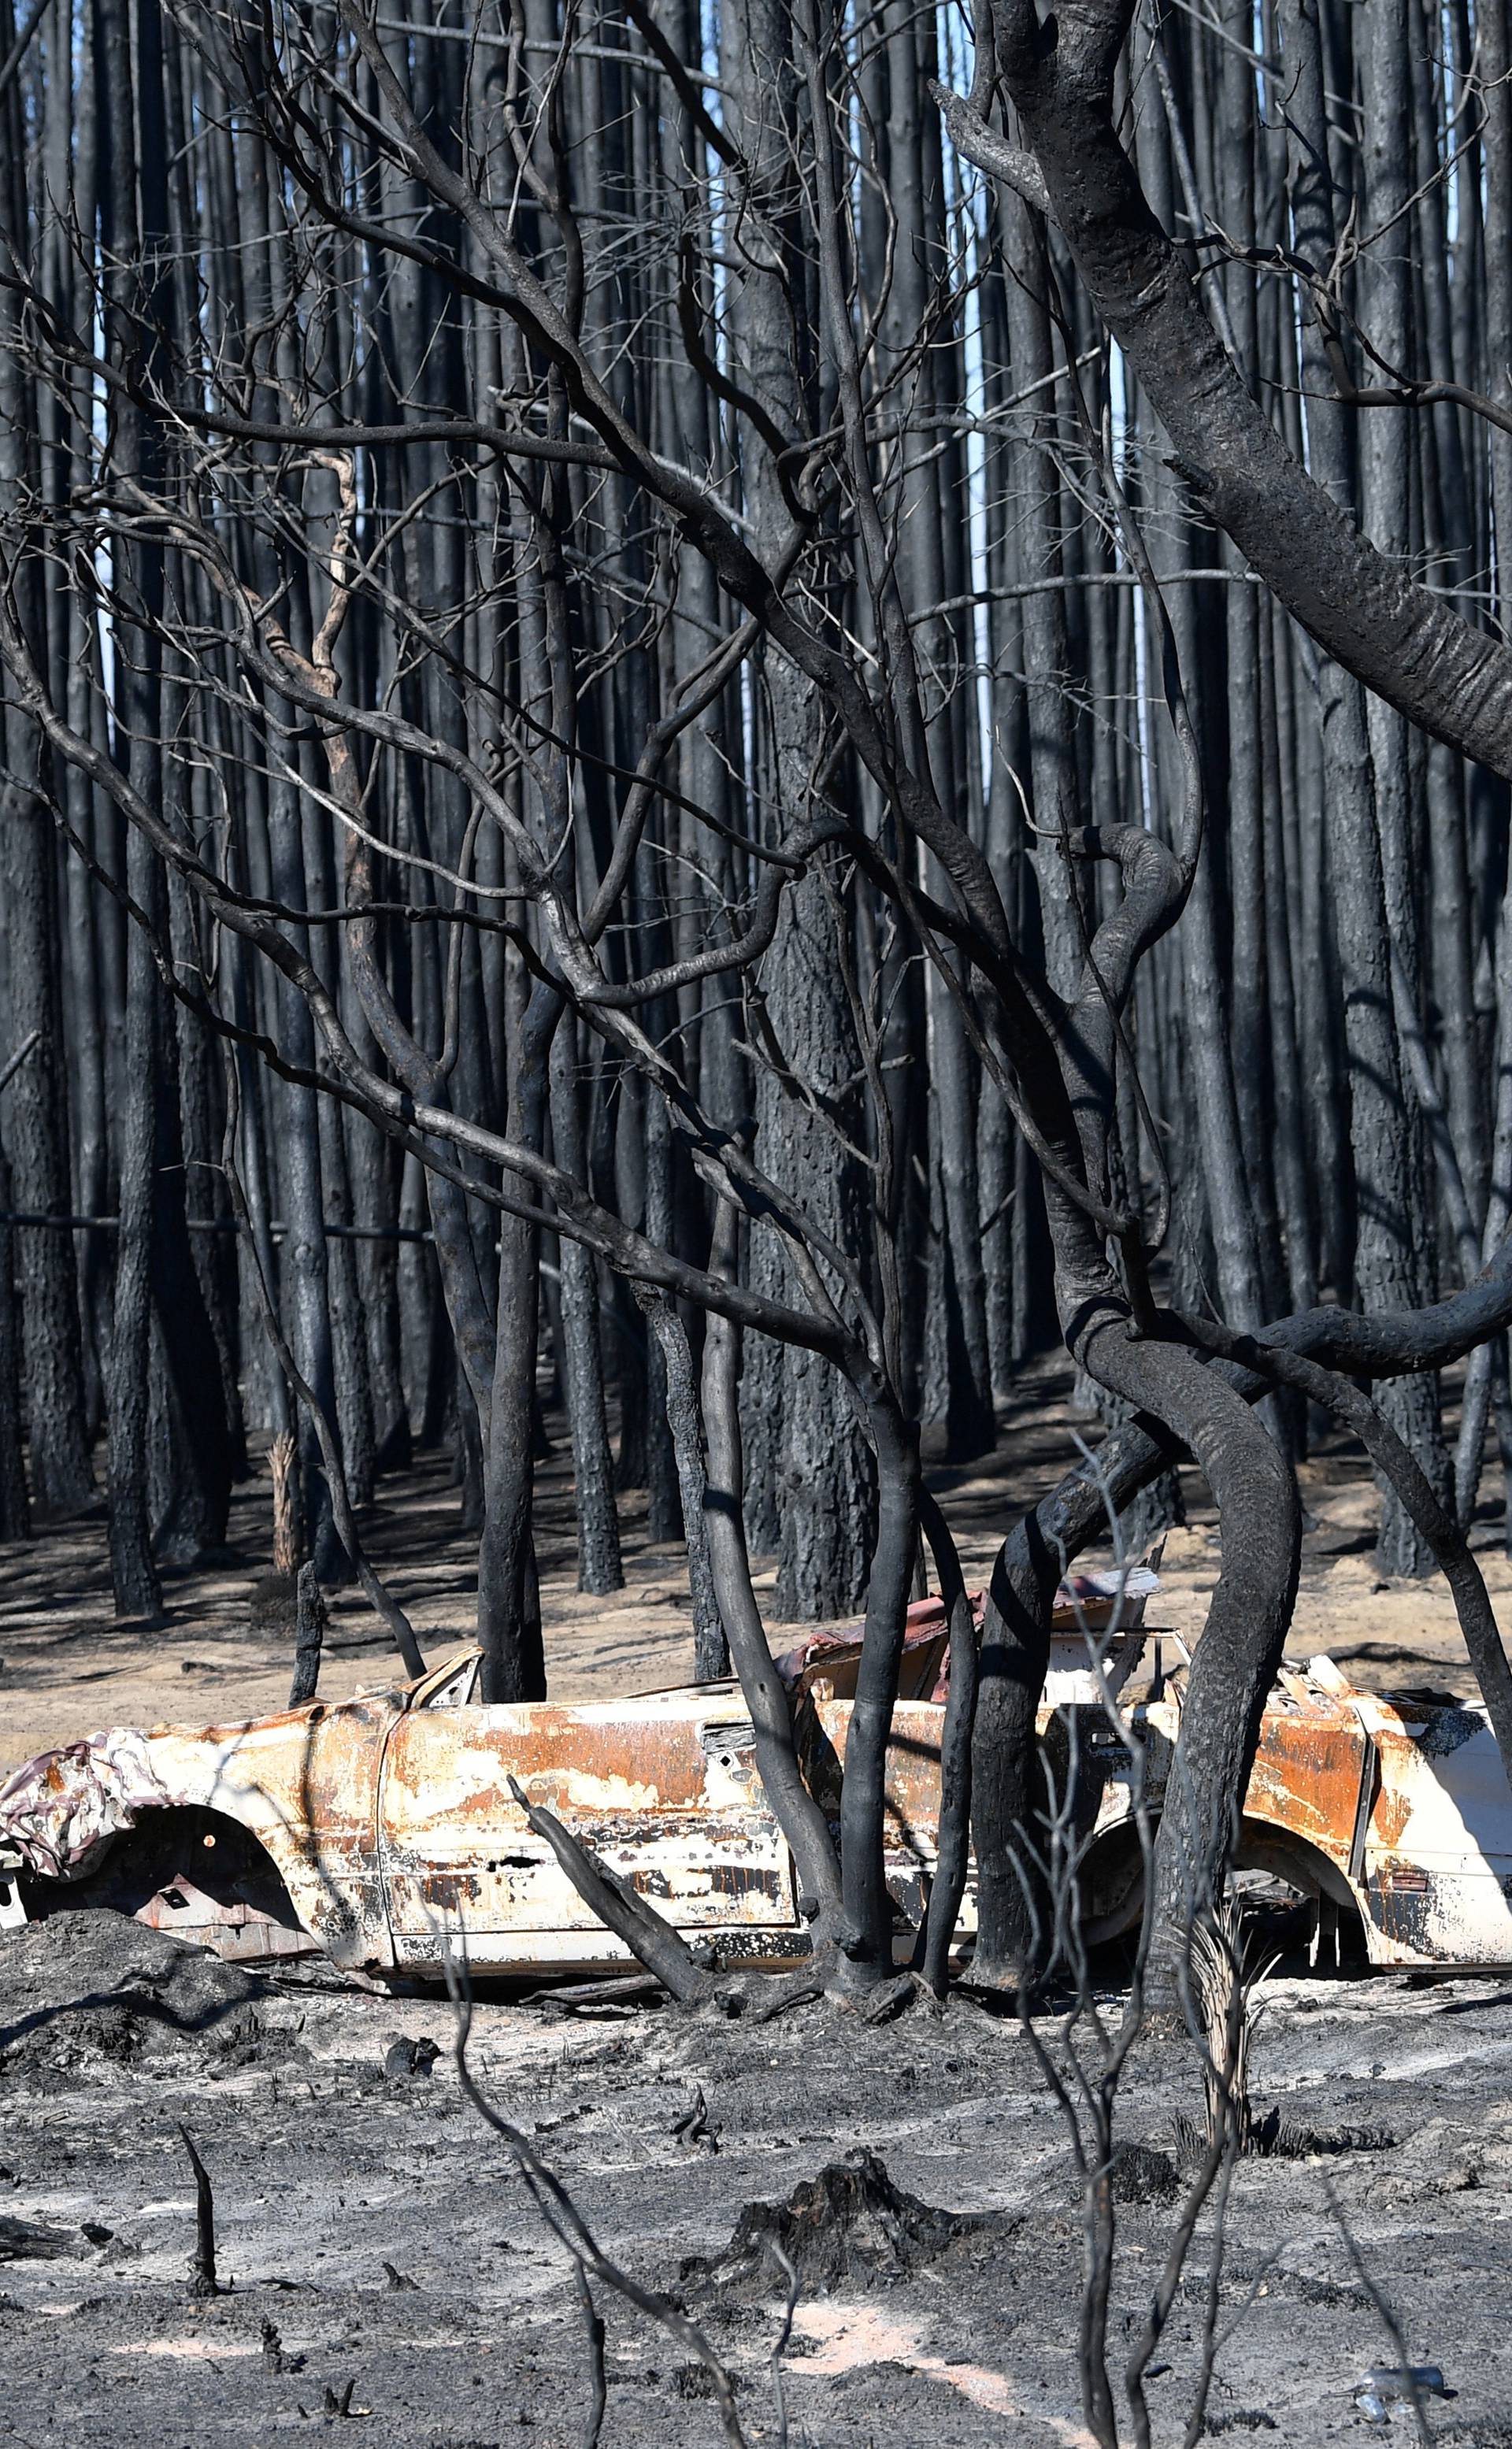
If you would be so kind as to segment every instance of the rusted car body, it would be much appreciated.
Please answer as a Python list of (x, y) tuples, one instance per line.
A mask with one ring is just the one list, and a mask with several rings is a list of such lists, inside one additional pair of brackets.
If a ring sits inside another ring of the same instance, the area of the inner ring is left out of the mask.
[[(479, 1655), (470, 1649), (416, 1682), (230, 1726), (114, 1731), (40, 1757), (0, 1785), (0, 1926), (68, 1903), (104, 1902), (247, 1958), (321, 1949), (337, 1963), (376, 1977), (436, 1974), (459, 1935), (475, 1971), (517, 1977), (618, 1968), (626, 1953), (583, 1904), (510, 1795), (513, 1777), (688, 1934), (713, 1942), (726, 1964), (779, 1964), (806, 1951), (791, 1857), (765, 1800), (739, 1687), (713, 1685), (615, 1702), (487, 1707), (475, 1701)], [(1267, 1709), (1243, 1818), (1239, 1863), (1286, 1881), (1325, 1935), (1341, 1913), (1357, 1917), (1369, 1958), (1380, 1965), (1512, 1964), (1512, 1800), (1484, 1712), (1429, 1698), (1386, 1700), (1355, 1689), (1326, 1658), (1283, 1672)], [(1115, 1938), (1137, 1919), (1142, 1883), (1134, 1813), (1137, 1779), (1157, 1813), (1179, 1734), (1183, 1675), (1159, 1672), (1127, 1714), (1133, 1748), (1096, 1700), (1085, 1607), (1060, 1613), (1041, 1726), (1046, 1759), (1072, 1789), (1084, 1924), (1093, 1939)], [(904, 1957), (935, 1866), (946, 1650), (938, 1608), (915, 1610), (888, 1760), (888, 1865)], [(827, 1636), (785, 1661), (809, 1782), (832, 1813), (838, 1811), (858, 1641)], [(1113, 1683), (1126, 1678), (1147, 1637), (1132, 1629), (1103, 1644)], [(970, 1947), (976, 1900), (968, 1888), (958, 1940)]]

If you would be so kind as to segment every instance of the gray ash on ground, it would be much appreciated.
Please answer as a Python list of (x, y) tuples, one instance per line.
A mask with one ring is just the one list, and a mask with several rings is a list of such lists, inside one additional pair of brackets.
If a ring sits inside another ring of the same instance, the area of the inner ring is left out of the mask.
[(207, 2031), (231, 2012), (269, 1994), (268, 1984), (257, 1975), (124, 1916), (101, 1911), (63, 1911), (7, 1935), (0, 1946), (0, 2046), (4, 2046), (11, 2027), (29, 2013), (75, 2015), (98, 2004), (126, 2003), (181, 2031)]
[[(4, 2216), (69, 2239), (70, 2251), (5, 2257), (0, 2312), (0, 2442), (68, 2438), (71, 2449), (262, 2449), (323, 2424), (326, 2391), (362, 2409), (362, 2449), (576, 2448), (590, 2401), (587, 2348), (571, 2264), (541, 2226), (507, 2153), (460, 2095), (445, 1999), (391, 1997), (277, 1977), (261, 1981), (104, 1915), (77, 1915), (0, 1939)], [(912, 2015), (878, 2031), (813, 2007), (766, 2028), (640, 2012), (605, 2026), (492, 1998), (477, 2005), (470, 2064), (488, 2097), (532, 2134), (601, 2244), (643, 2286), (682, 2295), (733, 2374), (748, 2439), (776, 2438), (769, 2367), (786, 2284), (756, 2264), (763, 2205), (803, 2268), (785, 2383), (792, 2440), (828, 2449), (930, 2440), (931, 2449), (1066, 2449), (1082, 2429), (1076, 2351), (1083, 2227), (1062, 2126), (1017, 2025), (958, 1999), (940, 2022)], [(1299, 2126), (1389, 2129), (1401, 2148), (1313, 2159), (1247, 2158), (1234, 2172), (1220, 2306), (1238, 2326), (1220, 2353), (1210, 2431), (1308, 2449), (1367, 2436), (1351, 2403), (1359, 2375), (1396, 2356), (1333, 2221), (1335, 2200), (1415, 2359), (1442, 2364), (1455, 2398), (1432, 2418), (1442, 2438), (1501, 2449), (1511, 2439), (1512, 2354), (1503, 2312), (1512, 2243), (1512, 2003), (1495, 1983), (1274, 1982), (1252, 2067), (1256, 2096)], [(1166, 2198), (1173, 2117), (1200, 2112), (1201, 2075), (1169, 2049), (1135, 2052), (1122, 2106), (1112, 2347), (1115, 2370), (1146, 2308), (1178, 2207)], [(601, 2286), (612, 2449), (714, 2449), (720, 2410), (684, 2379), (693, 2357)], [(1180, 2439), (1198, 2362), (1212, 2234), (1205, 2219), (1159, 2354), (1171, 2369), (1151, 2384), (1158, 2439)], [(17, 2049), (18, 2031), (88, 2034), (93, 2016), (125, 2007), (148, 2036), (139, 2052), (82, 2057), (68, 2079)], [(221, 2297), (189, 2302), (195, 2190), (179, 2126), (191, 2132), (214, 2185)], [(699, 2087), (721, 2131), (718, 2153), (681, 2151), (669, 2138)], [(426, 2078), (383, 2075), (395, 2041), (441, 2044)], [(724, 2286), (677, 2277), (689, 2259), (727, 2275)]]
[(225, 2068), (296, 2052), (295, 2033), (266, 2012), (278, 1995), (260, 1977), (172, 1937), (106, 1911), (65, 1911), (10, 1935), (0, 1949), (0, 2078), (33, 2081), (44, 2091), (91, 2079), (103, 2066), (129, 2067), (175, 2053), (206, 2057)]

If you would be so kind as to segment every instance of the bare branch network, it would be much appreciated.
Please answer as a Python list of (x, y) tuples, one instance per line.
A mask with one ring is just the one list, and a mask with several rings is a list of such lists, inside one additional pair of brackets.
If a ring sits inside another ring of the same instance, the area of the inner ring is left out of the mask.
[[(4, 661), (5, 1149), (0, 1180), (0, 1530), (86, 1500), (102, 1436), (117, 1610), (156, 1614), (164, 1563), (215, 1550), (249, 1437), (287, 1440), (299, 1545), (323, 1580), (355, 1570), (401, 1649), (415, 1637), (360, 1556), (358, 1519), (415, 1435), (451, 1437), (477, 1551), (485, 1699), (540, 1698), (550, 1662), (532, 1530), (542, 1403), (561, 1402), (573, 1453), (583, 1588), (618, 1584), (617, 1489), (647, 1489), (649, 1536), (688, 1542), (703, 1673), (741, 1675), (768, 1797), (797, 1861), (824, 1984), (865, 1995), (893, 1979), (897, 1910), (883, 1873), (883, 1768), (907, 1614), (928, 1557), (958, 1620), (940, 1877), (917, 1948), (942, 1990), (974, 1846), (980, 1979), (1014, 1981), (1033, 1957), (1034, 1728), (1059, 1573), (1114, 1513), (1134, 1548), (1169, 1520), (1188, 1463), (1216, 1502), (1224, 1552), (1153, 1859), (1153, 1979), (1170, 1989), (1178, 1901), (1216, 1890), (1298, 1584), (1297, 1461), (1322, 1412), (1346, 1424), (1379, 1474), (1383, 1568), (1446, 1572), (1503, 1756), (1512, 1762), (1512, 1679), (1469, 1538), (1490, 1423), (1512, 1458), (1504, 1332), (1512, 1316), (1512, 668), (1504, 537), (1512, 531), (1512, 183), (1504, 15), (1382, 0), (1357, 21), (1298, 0), (1215, 19), (1091, 0), (1046, 19), (1026, 0), (958, 15), (812, 0), (492, 6), (53, 0), (0, 32), (6, 169), (0, 235), (0, 661)], [(978, 1646), (943, 1494), (922, 1466), (980, 1456), (1025, 1358), (1063, 1342), (1109, 1428), (1100, 1461), (1004, 1531)], [(751, 1557), (777, 1555), (776, 1618), (866, 1617), (837, 1833), (802, 1777)], [(1446, 1451), (1437, 1373), (1468, 1357), (1456, 1455)]]

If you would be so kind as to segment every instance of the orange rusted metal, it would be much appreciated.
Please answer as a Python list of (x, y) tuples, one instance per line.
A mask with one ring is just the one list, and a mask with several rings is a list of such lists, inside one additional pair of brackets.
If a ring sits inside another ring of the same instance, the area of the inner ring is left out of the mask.
[[(792, 1864), (755, 1770), (754, 1739), (738, 1687), (723, 1684), (608, 1704), (489, 1707), (475, 1702), (478, 1652), (465, 1650), (415, 1683), (235, 1726), (112, 1732), (32, 1762), (0, 1787), (0, 1925), (52, 1894), (94, 1895), (143, 1833), (190, 1815), (202, 1848), (227, 1823), (257, 1842), (280, 1875), (289, 1910), (275, 1912), (202, 1880), (206, 1857), (188, 1859), (135, 1910), (245, 1955), (313, 1941), (340, 1964), (375, 1974), (439, 1968), (445, 1947), (460, 1939), (476, 1970), (514, 1973), (616, 1966), (627, 1953), (581, 1901), (509, 1791), (514, 1779), (689, 1936), (714, 1941), (726, 1962), (777, 1963), (804, 1953)], [(1267, 1708), (1244, 1811), (1239, 1861), (1281, 1872), (1304, 1894), (1356, 1907), (1375, 1962), (1512, 1962), (1512, 1799), (1483, 1711), (1378, 1700), (1321, 1659), (1284, 1672)], [(1116, 1721), (1089, 1700), (1102, 1670), (1068, 1653), (1056, 1673), (1066, 1701), (1040, 1714), (1047, 1759), (1062, 1777), (1075, 1761), (1083, 1907), (1091, 1936), (1108, 1937), (1138, 1917), (1138, 1857), (1134, 1842), (1136, 1736), (1151, 1807), (1157, 1812), (1180, 1729), (1181, 1679)], [(941, 1631), (921, 1614), (910, 1648), (910, 1696), (898, 1702), (886, 1764), (886, 1861), (906, 1950), (936, 1863), (940, 1797)], [(804, 1773), (832, 1821), (838, 1819), (857, 1640), (826, 1638), (791, 1661)], [(1121, 1680), (1144, 1637), (1134, 1629), (1108, 1670)], [(975, 1895), (968, 1885), (958, 1940), (975, 1930)]]
[(1246, 1815), (1261, 1823), (1284, 1828), (1320, 1851), (1343, 1872), (1347, 1869), (1365, 1770), (1366, 1736), (1356, 1712), (1307, 1687), (1273, 1693), (1263, 1718), (1260, 1738), (1246, 1800)]
[(625, 1955), (575, 1892), (508, 1791), (511, 1777), (690, 1935), (719, 1935), (732, 1957), (763, 1953), (757, 1933), (798, 1929), (791, 1862), (755, 1772), (752, 1734), (737, 1689), (726, 1686), (608, 1705), (419, 1709), (408, 1713), (384, 1749), (379, 1850), (397, 1963), (437, 1963), (449, 1931), (461, 1929), (472, 1959), (481, 1965), (612, 1960)]

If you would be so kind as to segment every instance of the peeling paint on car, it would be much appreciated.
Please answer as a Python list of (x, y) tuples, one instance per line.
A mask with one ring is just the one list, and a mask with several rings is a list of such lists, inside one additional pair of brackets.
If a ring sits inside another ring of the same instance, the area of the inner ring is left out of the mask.
[[(416, 1682), (236, 1726), (113, 1730), (39, 1757), (0, 1785), (0, 1871), (29, 1912), (100, 1894), (143, 1833), (190, 1812), (202, 1847), (227, 1822), (266, 1852), (293, 1911), (275, 1915), (206, 1878), (203, 1853), (130, 1909), (244, 1957), (314, 1943), (341, 1965), (373, 1974), (440, 1967), (444, 1949), (460, 1938), (475, 1970), (522, 1974), (617, 1967), (628, 1953), (584, 1905), (510, 1793), (515, 1779), (690, 1938), (711, 1942), (727, 1964), (785, 1964), (806, 1952), (792, 1862), (756, 1773), (751, 1727), (737, 1686), (710, 1686), (611, 1703), (484, 1707), (474, 1702), (477, 1652), (469, 1649)], [(1354, 1904), (1376, 1964), (1512, 1963), (1512, 1798), (1484, 1712), (1409, 1696), (1398, 1704), (1356, 1689), (1329, 1660), (1284, 1669), (1267, 1708), (1244, 1809), (1240, 1860), (1279, 1870), (1306, 1895)], [(1133, 1842), (1137, 1776), (1157, 1813), (1180, 1730), (1181, 1676), (1115, 1725), (1083, 1695), (1040, 1713), (1048, 1758), (1076, 1766), (1077, 1826), (1088, 1846), (1082, 1908), (1095, 1936), (1108, 1937), (1138, 1916), (1140, 1861)], [(921, 1610), (911, 1638), (910, 1696), (897, 1703), (886, 1765), (885, 1862), (905, 1952), (937, 1861), (943, 1642)], [(832, 1821), (838, 1817), (858, 1636), (825, 1636), (786, 1661), (805, 1775)], [(968, 1881), (957, 1943), (975, 1932), (975, 1892)]]

